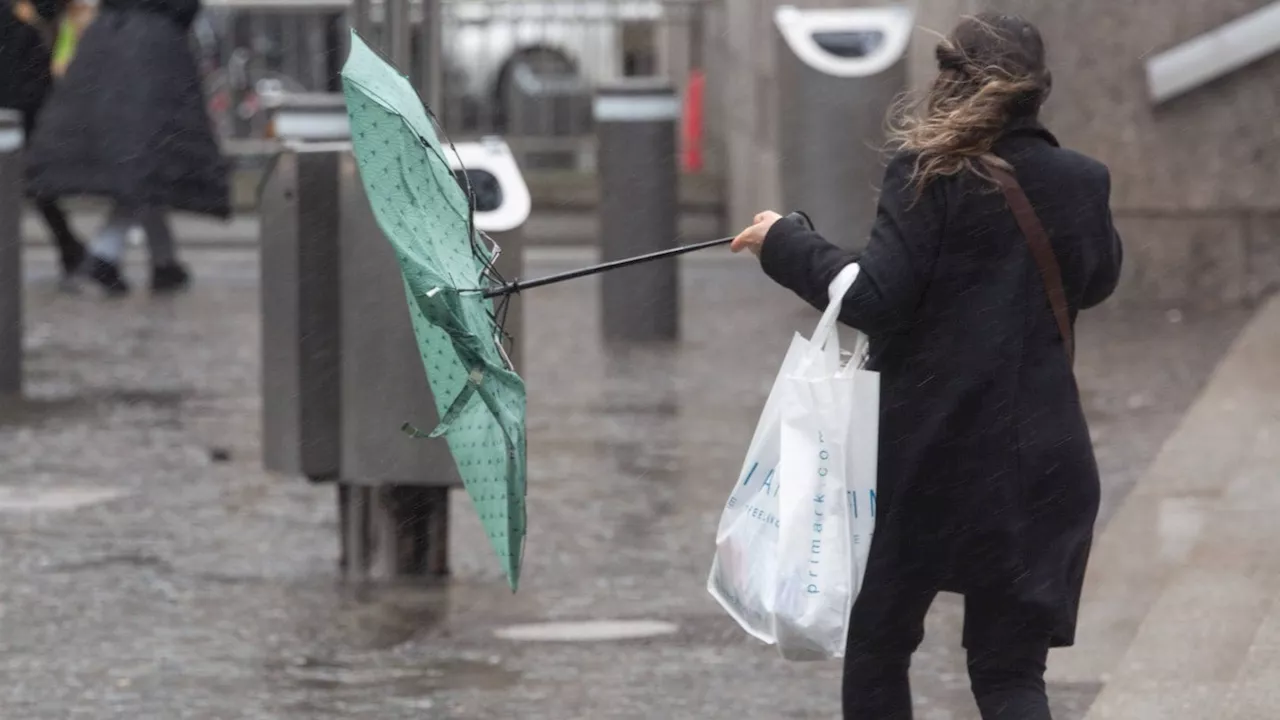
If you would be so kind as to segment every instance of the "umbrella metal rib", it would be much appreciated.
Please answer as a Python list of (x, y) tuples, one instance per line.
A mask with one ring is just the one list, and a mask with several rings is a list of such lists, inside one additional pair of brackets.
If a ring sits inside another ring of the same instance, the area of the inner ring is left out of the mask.
[(485, 298), (501, 297), (519, 293), (525, 290), (550, 285), (675, 256), (731, 243), (734, 237), (727, 237), (700, 243), (680, 246), (643, 255), (618, 260), (529, 280), (514, 280), (503, 285), (483, 292)]
[[(482, 296), (487, 299), (512, 295), (526, 290), (599, 274), (627, 267), (672, 257), (714, 247), (730, 244), (736, 238), (726, 237), (708, 241), (675, 247), (629, 258), (620, 259), (570, 271), (550, 275), (526, 281), (515, 280), (485, 291)], [(796, 211), (789, 214), (786, 218), (800, 222), (811, 231), (815, 226), (806, 214), (800, 211)]]

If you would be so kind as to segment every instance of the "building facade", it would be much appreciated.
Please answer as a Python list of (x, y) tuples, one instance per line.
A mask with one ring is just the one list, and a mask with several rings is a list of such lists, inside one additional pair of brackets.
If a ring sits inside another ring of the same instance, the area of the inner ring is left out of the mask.
[[(916, 0), (917, 24), (908, 60), (911, 87), (926, 88), (933, 75), (934, 32), (946, 32), (961, 15), (989, 9), (1022, 14), (1040, 27), (1048, 46), (1055, 84), (1043, 118), (1064, 144), (1108, 163), (1113, 175), (1112, 207), (1128, 253), (1120, 300), (1203, 307), (1250, 302), (1280, 287), (1280, 54), (1273, 54), (1159, 106), (1149, 99), (1144, 60), (1275, 2), (1264, 0)], [(848, 0), (720, 0), (708, 17), (707, 65), (717, 107), (710, 119), (726, 183), (726, 222), (731, 227), (741, 226), (760, 208), (779, 208), (776, 65), (773, 10), (784, 3), (805, 7), (844, 7), (873, 4)]]

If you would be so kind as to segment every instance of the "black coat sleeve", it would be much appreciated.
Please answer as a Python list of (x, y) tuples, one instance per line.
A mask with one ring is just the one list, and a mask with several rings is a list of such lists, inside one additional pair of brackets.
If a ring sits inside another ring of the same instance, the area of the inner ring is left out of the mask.
[(183, 28), (189, 28), (202, 9), (200, 0), (170, 0), (168, 3), (171, 15)]
[(761, 264), (767, 275), (821, 310), (827, 303), (826, 290), (839, 271), (852, 262), (858, 262), (862, 271), (844, 300), (839, 320), (872, 336), (897, 334), (909, 327), (933, 271), (943, 235), (946, 212), (945, 193), (938, 182), (930, 182), (919, 195), (911, 179), (914, 160), (901, 153), (890, 161), (885, 173), (876, 216), (865, 251), (860, 254), (838, 248), (795, 221), (784, 219), (774, 223), (761, 248)]
[(1104, 169), (1104, 181), (1106, 186), (1108, 207), (1105, 213), (1105, 227), (1101, 233), (1100, 246), (1097, 250), (1098, 256), (1094, 271), (1089, 279), (1081, 301), (1082, 309), (1087, 309), (1098, 305), (1107, 299), (1115, 290), (1119, 282), (1123, 256), (1123, 248), (1121, 239), (1115, 227), (1112, 215), (1109, 208), (1110, 196), (1110, 176)]
[(201, 9), (201, 0), (102, 0), (103, 7), (125, 11), (139, 11), (155, 13), (167, 17), (184, 29), (189, 28)]
[(68, 0), (34, 0), (33, 5), (40, 17), (48, 22), (54, 22), (58, 20), (67, 7)]

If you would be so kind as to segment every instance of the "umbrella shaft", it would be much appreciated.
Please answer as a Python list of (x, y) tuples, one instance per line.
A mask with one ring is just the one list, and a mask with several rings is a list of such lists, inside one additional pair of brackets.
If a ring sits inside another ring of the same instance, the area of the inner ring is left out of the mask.
[(525, 281), (515, 280), (503, 286), (486, 291), (483, 297), (492, 298), (515, 294), (525, 290), (563, 282), (684, 254), (731, 243), (734, 237), (727, 237), (709, 241), (676, 247), (651, 253), (604, 263), (584, 268)]

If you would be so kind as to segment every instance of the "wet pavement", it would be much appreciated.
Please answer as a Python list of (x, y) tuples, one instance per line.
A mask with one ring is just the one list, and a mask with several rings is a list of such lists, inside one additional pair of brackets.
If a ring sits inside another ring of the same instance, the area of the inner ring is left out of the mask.
[[(716, 519), (791, 331), (810, 331), (815, 315), (764, 280), (745, 258), (706, 257), (684, 263), (684, 340), (677, 347), (643, 348), (600, 344), (595, 280), (545, 288), (526, 295), (526, 377), (529, 387), (529, 532), (521, 592), (511, 596), (463, 493), (456, 494), (451, 557), (456, 578), (445, 587), (353, 588), (336, 581), (337, 531), (333, 488), (263, 473), (260, 462), (256, 255), (242, 250), (206, 250), (190, 253), (198, 279), (192, 294), (153, 300), (143, 291), (120, 303), (58, 294), (48, 253), (29, 251), (27, 402), (0, 408), (0, 698), (1, 716), (27, 719), (492, 718), (830, 718), (838, 716), (839, 665), (784, 663), (771, 650), (749, 642), (704, 590)], [(1095, 435), (1109, 510), (1143, 472), (1245, 320), (1246, 310), (1200, 316), (1170, 310), (1091, 314), (1080, 325), (1078, 371)], [(958, 643), (960, 604), (944, 598), (930, 617), (929, 637), (913, 669), (919, 719), (973, 719)], [(645, 639), (559, 643), (504, 639), (495, 634), (515, 623), (612, 619), (674, 623), (676, 632)], [(1099, 688), (1095, 683), (1053, 687), (1058, 718), (1081, 718)], [(588, 260), (570, 253), (539, 253), (527, 271), (538, 275)]]

